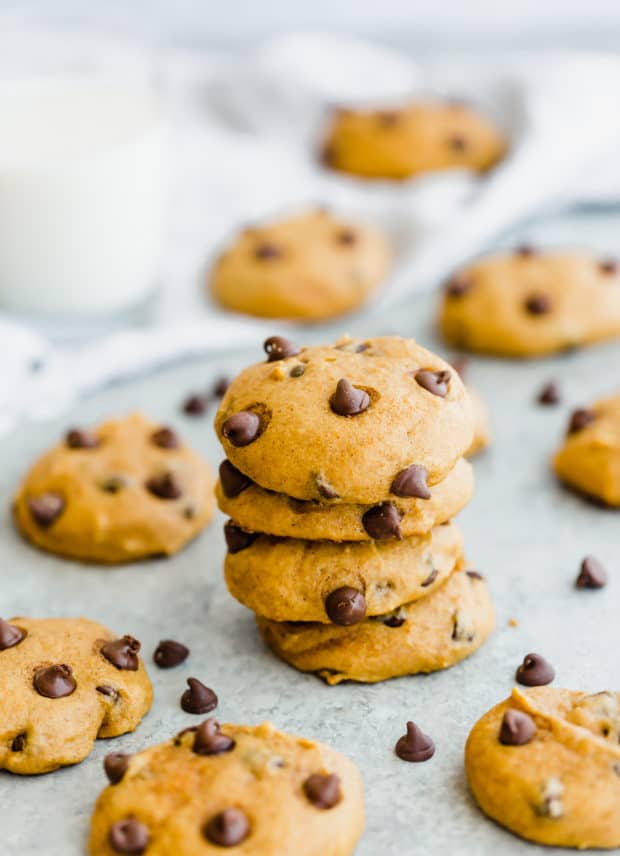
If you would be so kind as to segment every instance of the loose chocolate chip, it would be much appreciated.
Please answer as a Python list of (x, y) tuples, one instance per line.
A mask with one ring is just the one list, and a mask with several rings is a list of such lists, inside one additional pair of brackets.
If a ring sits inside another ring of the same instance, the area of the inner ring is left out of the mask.
[(113, 698), (115, 700), (117, 699), (119, 694), (117, 689), (111, 686), (107, 685), (100, 685), (96, 687), (96, 691), (104, 696)]
[(316, 479), (317, 490), (321, 497), (330, 500), (339, 498), (339, 495), (333, 487), (322, 475), (318, 475)]
[(260, 260), (273, 260), (278, 259), (283, 255), (281, 248), (273, 243), (267, 242), (263, 242), (256, 246), (254, 252), (255, 257)]
[(84, 430), (74, 428), (69, 430), (64, 438), (67, 446), (72, 449), (92, 449), (99, 446), (99, 439), (93, 434)]
[(75, 691), (77, 684), (73, 676), (71, 667), (65, 664), (58, 664), (36, 670), (33, 681), (34, 687), (40, 695), (51, 699), (55, 699), (65, 697), (70, 695)]
[(348, 586), (344, 586), (333, 591), (325, 598), (325, 609), (328, 616), (333, 623), (344, 626), (349, 626), (360, 622), (365, 619), (366, 611), (366, 601), (363, 593), (356, 589)]
[(131, 755), (117, 752), (113, 752), (106, 755), (103, 762), (104, 770), (109, 782), (113, 785), (119, 783), (123, 778), (128, 768)]
[(110, 846), (116, 853), (125, 854), (143, 854), (149, 844), (150, 836), (146, 826), (133, 818), (127, 818), (113, 824), (110, 828), (108, 836), (108, 842)]
[(468, 147), (468, 143), (465, 137), (461, 135), (455, 134), (450, 137), (448, 141), (450, 148), (455, 152), (461, 153), (466, 151)]
[(529, 258), (537, 255), (537, 250), (531, 245), (527, 244), (523, 244), (515, 248), (514, 255), (524, 258)]
[(176, 449), (179, 445), (179, 440), (177, 435), (171, 427), (163, 426), (152, 433), (151, 440), (156, 446), (166, 449)]
[(267, 362), (273, 362), (289, 358), (298, 354), (299, 350), (295, 344), (285, 338), (278, 336), (272, 336), (265, 340), (263, 347), (267, 355)]
[(536, 732), (536, 725), (530, 716), (523, 712), (513, 709), (508, 709), (504, 714), (501, 725), (499, 735), (499, 742), (508, 746), (518, 746), (527, 744), (532, 740)]
[(220, 377), (214, 382), (212, 389), (212, 395), (216, 398), (222, 398), (225, 394), (230, 384), (230, 380), (226, 377)]
[(52, 525), (64, 511), (65, 503), (63, 497), (56, 493), (48, 492), (28, 499), (27, 504), (32, 517), (39, 526), (46, 528)]
[(227, 418), (222, 425), (222, 434), (227, 439), (236, 447), (243, 447), (253, 442), (259, 437), (261, 429), (261, 424), (260, 417), (255, 413), (251, 411), (240, 411)]
[(153, 476), (146, 481), (145, 486), (150, 493), (162, 500), (175, 500), (181, 497), (182, 493), (182, 489), (176, 476), (171, 471)]
[(405, 623), (405, 619), (397, 615), (392, 615), (383, 621), (384, 625), (390, 628), (399, 628)]
[(332, 808), (342, 801), (342, 795), (339, 777), (335, 774), (329, 774), (315, 773), (308, 777), (303, 784), (303, 790), (309, 802), (317, 808), (327, 810)]
[(204, 714), (210, 712), (216, 708), (218, 703), (218, 698), (214, 691), (194, 678), (187, 678), (188, 689), (181, 695), (181, 706), (184, 711), (191, 714)]
[(411, 497), (423, 499), (431, 499), (431, 494), (427, 484), (427, 472), (426, 468), (420, 465), (413, 464), (399, 472), (393, 481), (390, 489), (393, 494), (400, 497)]
[(484, 580), (484, 578), (482, 574), (477, 571), (473, 570), (467, 570), (466, 573), (469, 577), (475, 580), (480, 580), (478, 581)]
[(451, 378), (451, 373), (446, 370), (434, 371), (424, 370), (420, 370), (415, 373), (415, 379), (419, 385), (431, 393), (440, 397), (444, 397), (447, 395), (449, 382)]
[(603, 274), (610, 275), (615, 275), (618, 271), (618, 261), (611, 259), (607, 259), (599, 262), (599, 269)]
[(433, 569), (429, 575), (421, 583), (421, 587), (427, 587), (433, 583), (436, 579), (438, 575), (438, 569)]
[(406, 725), (407, 731), (397, 742), (394, 750), (397, 756), (404, 761), (413, 762), (422, 762), (431, 758), (435, 752), (435, 745), (431, 738), (424, 734), (421, 730), (415, 723), (408, 721)]
[(240, 471), (232, 464), (228, 460), (224, 460), (220, 465), (219, 470), (219, 475), (222, 489), (227, 498), (232, 498), (236, 497), (253, 484), (252, 480)]
[(543, 315), (548, 314), (551, 310), (551, 301), (548, 296), (541, 294), (533, 294), (528, 297), (525, 302), (524, 305), (527, 312), (532, 315)]
[(208, 401), (206, 396), (197, 394), (192, 394), (183, 402), (182, 409), (186, 415), (197, 416), (203, 415), (207, 409)]
[(557, 384), (553, 382), (548, 382), (541, 390), (537, 399), (538, 403), (545, 405), (555, 405), (560, 403), (560, 392)]
[(141, 643), (136, 639), (129, 635), (125, 635), (121, 638), (110, 641), (104, 644), (101, 649), (101, 654), (114, 666), (120, 670), (137, 671), (139, 668), (139, 659), (138, 654), (141, 648)]
[(567, 433), (570, 434), (576, 433), (582, 430), (596, 419), (596, 414), (591, 410), (583, 408), (575, 410), (571, 415), (568, 427)]
[(580, 572), (576, 580), (575, 584), (577, 588), (583, 588), (596, 589), (604, 587), (607, 582), (607, 574), (605, 569), (601, 562), (592, 556), (586, 556), (581, 563)]
[(209, 819), (203, 829), (203, 834), (208, 841), (220, 847), (233, 847), (243, 842), (248, 836), (250, 832), (250, 825), (246, 815), (242, 810), (233, 807), (225, 809)]
[(553, 681), (555, 674), (553, 667), (540, 655), (535, 653), (530, 653), (525, 656), (523, 662), (518, 668), (516, 672), (516, 680), (523, 685), (528, 686), (538, 686), (545, 685)]
[(340, 229), (336, 234), (336, 240), (340, 245), (349, 246), (354, 245), (357, 241), (357, 234), (353, 230), (349, 229)]
[(471, 280), (462, 275), (457, 275), (448, 280), (444, 287), (445, 294), (449, 297), (454, 298), (460, 298), (467, 294), (472, 288), (473, 284)]
[(373, 540), (384, 540), (392, 538), (401, 539), (402, 536), (400, 527), (401, 515), (397, 508), (392, 503), (386, 502), (373, 507), (364, 513), (362, 520), (364, 528)]
[(186, 660), (190, 653), (189, 648), (182, 644), (173, 640), (166, 639), (160, 641), (154, 653), (153, 658), (156, 665), (163, 669), (173, 668)]
[(18, 644), (25, 638), (26, 634), (22, 629), (0, 618), (0, 651), (16, 646)]
[(213, 718), (209, 718), (196, 728), (195, 735), (192, 747), (193, 752), (200, 755), (217, 755), (230, 751), (234, 748), (235, 744), (234, 740), (221, 732), (221, 726), (217, 719)]
[(370, 404), (370, 398), (368, 394), (365, 390), (355, 387), (346, 379), (342, 378), (338, 382), (335, 393), (330, 397), (330, 406), (333, 412), (339, 415), (347, 417), (357, 415), (367, 410)]
[(13, 740), (11, 744), (11, 752), (22, 752), (26, 745), (27, 739), (27, 735), (24, 731), (16, 736)]
[(239, 527), (230, 520), (224, 526), (224, 533), (229, 553), (234, 554), (247, 548), (258, 538), (258, 533), (253, 533), (247, 532)]
[(289, 373), (289, 377), (296, 378), (301, 377), (305, 372), (305, 366), (303, 363), (299, 363), (292, 367)]

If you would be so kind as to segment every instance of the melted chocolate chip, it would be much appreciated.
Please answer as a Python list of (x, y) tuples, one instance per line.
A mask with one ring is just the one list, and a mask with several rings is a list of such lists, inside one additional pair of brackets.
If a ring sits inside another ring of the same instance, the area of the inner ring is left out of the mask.
[(342, 795), (339, 777), (335, 774), (329, 774), (315, 773), (308, 777), (303, 784), (303, 788), (305, 795), (309, 802), (317, 808), (324, 810), (329, 810), (342, 801)]
[(218, 755), (233, 750), (235, 745), (234, 740), (221, 732), (221, 727), (219, 721), (214, 718), (207, 718), (195, 731), (195, 736), (192, 747), (193, 752), (200, 755)]
[(515, 248), (514, 255), (524, 258), (530, 258), (538, 254), (536, 249), (531, 245), (527, 244), (523, 244)]
[(146, 481), (145, 486), (148, 491), (159, 499), (166, 500), (176, 500), (182, 496), (182, 489), (177, 478), (174, 473), (167, 472), (153, 476)]
[(178, 437), (174, 430), (167, 426), (163, 426), (151, 433), (151, 441), (158, 447), (166, 449), (176, 449), (180, 445)]
[(131, 755), (117, 752), (113, 752), (106, 755), (103, 762), (104, 770), (109, 782), (113, 785), (119, 783), (123, 778), (128, 768)]
[(373, 507), (364, 513), (362, 520), (364, 528), (373, 540), (384, 540), (392, 538), (402, 539), (402, 535), (400, 527), (401, 515), (397, 508), (392, 503), (386, 502)]
[(579, 574), (575, 582), (576, 588), (583, 588), (596, 589), (604, 587), (607, 582), (607, 573), (601, 562), (592, 556), (587, 556), (582, 561)]
[(444, 286), (444, 290), (446, 295), (451, 298), (460, 298), (466, 295), (472, 288), (473, 284), (471, 280), (462, 275), (457, 275), (450, 278)]
[(292, 378), (297, 378), (302, 376), (305, 372), (305, 366), (303, 363), (299, 363), (294, 366), (290, 369), (289, 376)]
[(567, 431), (568, 434), (577, 433), (596, 420), (596, 414), (591, 410), (583, 408), (575, 410), (571, 415)]
[(276, 245), (276, 244), (268, 242), (264, 242), (257, 245), (254, 250), (254, 254), (256, 258), (263, 261), (279, 259), (283, 255), (281, 248)]
[(0, 618), (0, 651), (2, 651), (15, 646), (21, 642), (26, 637), (26, 633), (20, 628)]
[(397, 615), (392, 615), (383, 621), (384, 625), (390, 628), (399, 628), (405, 623), (405, 619)]
[(336, 240), (338, 244), (345, 246), (350, 246), (354, 245), (357, 241), (357, 234), (351, 229), (340, 229), (336, 234)]
[(190, 653), (189, 648), (182, 644), (173, 640), (166, 639), (160, 641), (153, 655), (153, 659), (157, 666), (163, 669), (173, 668), (186, 660)]
[(393, 494), (400, 497), (411, 497), (423, 499), (431, 499), (431, 494), (427, 484), (427, 472), (426, 468), (420, 465), (413, 464), (399, 472), (393, 481), (390, 489)]
[(96, 691), (101, 694), (107, 697), (113, 698), (115, 700), (117, 699), (119, 694), (117, 689), (111, 686), (107, 685), (100, 685), (96, 687)]
[(56, 493), (52, 492), (48, 492), (28, 499), (27, 504), (31, 515), (36, 523), (41, 527), (46, 528), (52, 525), (64, 511), (65, 503), (63, 497)]
[(100, 489), (107, 493), (114, 494), (118, 493), (128, 485), (128, 480), (122, 476), (110, 476), (99, 483)]
[(338, 415), (348, 417), (358, 415), (367, 410), (370, 404), (370, 397), (366, 391), (353, 386), (347, 379), (343, 378), (338, 381), (335, 393), (330, 397), (330, 406), (332, 411)]
[(557, 384), (553, 382), (548, 382), (541, 390), (537, 398), (538, 403), (545, 405), (555, 405), (560, 403), (560, 392)]
[(289, 358), (298, 354), (299, 350), (295, 344), (288, 339), (278, 336), (273, 336), (265, 340), (263, 347), (267, 355), (267, 362), (273, 362)]
[(194, 678), (187, 678), (188, 689), (181, 695), (181, 707), (185, 712), (198, 715), (208, 713), (215, 709), (218, 703), (218, 698), (214, 691)]
[(366, 601), (363, 593), (356, 589), (348, 586), (344, 586), (333, 591), (325, 598), (325, 607), (326, 613), (332, 622), (339, 625), (346, 626), (356, 624), (364, 620), (366, 613)]
[(69, 430), (66, 435), (65, 438), (66, 445), (71, 449), (93, 449), (99, 447), (99, 441), (97, 437), (90, 432), (80, 429), (75, 428)]
[(258, 538), (258, 533), (253, 533), (247, 532), (239, 527), (230, 520), (224, 526), (224, 534), (229, 553), (234, 554), (247, 548)]
[(376, 113), (376, 119), (379, 125), (383, 128), (391, 128), (400, 123), (401, 115), (395, 111), (381, 111)]
[(548, 314), (551, 310), (552, 306), (550, 298), (548, 296), (541, 294), (532, 294), (525, 300), (524, 307), (528, 313), (536, 316)]
[(235, 498), (254, 483), (252, 480), (240, 471), (232, 464), (228, 460), (224, 460), (220, 465), (219, 470), (219, 476), (223, 492), (229, 498)]
[(427, 587), (433, 583), (436, 579), (438, 575), (438, 570), (434, 568), (428, 576), (420, 583), (421, 587)]
[(436, 371), (424, 370), (420, 370), (415, 373), (415, 379), (419, 385), (431, 393), (442, 398), (446, 396), (448, 392), (449, 384), (451, 377), (450, 371), (444, 370)]
[(58, 664), (39, 669), (35, 672), (33, 683), (35, 690), (42, 696), (52, 699), (57, 699), (71, 695), (76, 690), (77, 684), (73, 676), (71, 667), (65, 664)]
[(223, 810), (209, 819), (203, 828), (203, 834), (208, 841), (220, 847), (233, 847), (238, 845), (246, 839), (250, 832), (250, 826), (247, 816), (241, 809), (233, 807)]
[(197, 394), (192, 394), (183, 402), (182, 409), (186, 415), (195, 416), (199, 416), (204, 415), (208, 404), (208, 400), (206, 396)]
[(540, 655), (535, 653), (526, 654), (522, 664), (518, 668), (516, 672), (516, 680), (523, 685), (528, 686), (538, 686), (545, 685), (553, 681), (555, 674), (553, 667)]
[(601, 273), (608, 275), (615, 275), (618, 271), (618, 262), (612, 259), (600, 260), (598, 267)]
[(138, 671), (140, 662), (138, 655), (141, 648), (140, 642), (129, 635), (125, 635), (121, 638), (110, 641), (104, 644), (101, 649), (101, 654), (114, 666), (119, 670)]
[(243, 447), (253, 442), (260, 436), (261, 428), (260, 416), (252, 411), (240, 411), (227, 418), (222, 425), (222, 434), (227, 439), (236, 447)]
[(319, 495), (325, 499), (331, 500), (339, 498), (339, 495), (330, 483), (320, 474), (316, 479), (317, 488)]
[(116, 853), (125, 854), (143, 854), (149, 844), (150, 836), (147, 827), (143, 824), (133, 818), (127, 818), (113, 824), (110, 828), (108, 836), (108, 842), (110, 846)]
[(467, 139), (463, 136), (458, 134), (454, 134), (448, 139), (448, 143), (453, 152), (461, 153), (465, 152), (468, 148), (468, 143)]
[(508, 709), (504, 714), (502, 721), (498, 738), (501, 744), (509, 746), (517, 746), (524, 745), (530, 742), (536, 733), (536, 725), (530, 716), (523, 712), (513, 709)]
[(11, 751), (17, 753), (23, 751), (26, 745), (27, 741), (27, 732), (22, 732), (13, 739), (11, 743)]
[(431, 758), (435, 752), (435, 745), (432, 739), (423, 733), (415, 723), (408, 721), (406, 725), (407, 731), (397, 742), (394, 750), (397, 756), (404, 761), (413, 762), (422, 762)]

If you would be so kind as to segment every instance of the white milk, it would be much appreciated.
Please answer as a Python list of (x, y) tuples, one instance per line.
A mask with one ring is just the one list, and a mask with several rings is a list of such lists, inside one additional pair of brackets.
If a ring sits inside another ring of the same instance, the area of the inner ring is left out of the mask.
[(112, 315), (142, 302), (154, 286), (162, 234), (163, 194), (161, 166), (162, 128), (155, 98), (144, 89), (123, 89), (119, 84), (73, 79), (50, 79), (0, 83), (0, 307), (31, 315), (61, 318), (97, 318)]

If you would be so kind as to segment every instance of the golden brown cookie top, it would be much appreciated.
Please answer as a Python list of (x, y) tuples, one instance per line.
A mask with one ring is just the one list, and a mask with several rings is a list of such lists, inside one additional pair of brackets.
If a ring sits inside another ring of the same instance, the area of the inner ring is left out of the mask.
[(227, 456), (234, 466), (261, 486), (300, 499), (326, 498), (351, 503), (374, 503), (389, 495), (418, 496), (446, 476), (472, 440), (473, 426), (468, 396), (458, 375), (446, 362), (407, 338), (381, 337), (359, 340), (344, 339), (333, 345), (298, 349), (291, 343), (275, 339), (267, 340), (268, 359), (245, 370), (231, 383), (218, 411), (215, 426)]

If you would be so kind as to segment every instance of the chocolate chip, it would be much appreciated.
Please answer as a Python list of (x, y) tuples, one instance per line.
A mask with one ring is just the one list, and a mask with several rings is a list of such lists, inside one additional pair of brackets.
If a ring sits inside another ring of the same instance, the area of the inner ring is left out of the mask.
[(604, 587), (607, 582), (607, 573), (601, 562), (592, 556), (586, 556), (581, 563), (580, 572), (575, 582), (576, 588), (583, 588), (596, 589)]
[(551, 301), (548, 296), (541, 294), (533, 294), (527, 298), (524, 304), (525, 308), (530, 315), (543, 315), (548, 314), (551, 310)]
[(311, 804), (320, 809), (327, 810), (332, 808), (342, 801), (342, 795), (339, 777), (335, 774), (314, 773), (303, 782), (303, 789), (306, 797)]
[(46, 528), (52, 525), (64, 511), (65, 503), (63, 497), (56, 493), (52, 492), (47, 492), (28, 499), (27, 504), (32, 517), (39, 526)]
[(107, 685), (100, 685), (96, 687), (96, 691), (104, 696), (113, 698), (115, 700), (117, 699), (119, 694), (117, 689), (111, 686)]
[(251, 411), (240, 411), (227, 418), (222, 425), (222, 434), (227, 439), (236, 447), (243, 447), (253, 442), (259, 437), (261, 429), (261, 424), (260, 417), (255, 413)]
[(581, 408), (575, 410), (571, 415), (567, 431), (568, 434), (576, 433), (584, 429), (588, 425), (595, 421), (596, 415), (592, 410)]
[(538, 254), (537, 250), (531, 245), (527, 244), (523, 244), (515, 248), (514, 255), (524, 258), (529, 258), (534, 256)]
[(299, 350), (296, 345), (289, 340), (279, 336), (272, 336), (265, 340), (263, 347), (267, 355), (267, 362), (273, 362), (289, 358), (298, 354)]
[(455, 356), (454, 359), (450, 360), (451, 365), (455, 372), (462, 378), (463, 378), (467, 369), (468, 363), (468, 358), (463, 356)]
[(217, 755), (230, 751), (234, 748), (235, 744), (233, 739), (221, 733), (221, 727), (219, 721), (214, 718), (209, 718), (196, 728), (195, 736), (192, 747), (193, 752), (200, 755)]
[(440, 397), (446, 397), (448, 390), (448, 385), (451, 378), (451, 371), (443, 370), (438, 371), (420, 370), (415, 373), (415, 379), (419, 385), (431, 393)]
[(305, 366), (303, 363), (299, 363), (294, 366), (290, 369), (289, 376), (292, 378), (297, 378), (302, 376), (305, 372)]
[(449, 297), (454, 298), (459, 298), (464, 296), (472, 289), (473, 285), (471, 280), (462, 275), (456, 275), (448, 280), (444, 287), (445, 294)]
[(123, 778), (128, 768), (131, 755), (117, 752), (113, 752), (106, 755), (103, 762), (104, 770), (109, 782), (113, 785), (119, 783)]
[(71, 449), (92, 449), (99, 446), (99, 439), (93, 434), (84, 430), (74, 428), (69, 430), (66, 435), (65, 438), (66, 445)]
[(207, 396), (196, 394), (192, 394), (183, 402), (182, 409), (186, 415), (197, 416), (204, 415), (208, 404)]
[(220, 465), (219, 470), (219, 476), (223, 492), (229, 498), (235, 498), (254, 483), (252, 480), (240, 471), (228, 460), (224, 460)]
[(224, 533), (229, 553), (234, 554), (243, 550), (251, 546), (258, 536), (258, 533), (253, 533), (247, 532), (239, 527), (230, 520), (224, 526)]
[(524, 745), (530, 742), (536, 733), (536, 725), (530, 716), (523, 712), (513, 709), (508, 709), (504, 714), (502, 721), (498, 738), (500, 743), (509, 746), (517, 746)]
[(423, 499), (431, 499), (431, 494), (427, 484), (427, 472), (426, 468), (420, 465), (413, 464), (399, 472), (393, 481), (390, 489), (393, 494), (400, 497), (413, 497)]
[(180, 445), (178, 437), (174, 430), (167, 426), (163, 426), (155, 431), (151, 434), (151, 441), (158, 447), (166, 449), (176, 449)]
[(26, 636), (26, 633), (20, 628), (0, 618), (0, 651), (13, 647), (20, 643)]
[(140, 642), (129, 635), (125, 635), (121, 638), (110, 641), (104, 644), (101, 649), (101, 654), (114, 666), (120, 670), (137, 671), (139, 668), (139, 659), (138, 654), (141, 648)]
[(332, 622), (339, 625), (346, 626), (356, 624), (364, 620), (366, 613), (366, 601), (363, 593), (356, 589), (348, 586), (344, 586), (333, 591), (325, 598), (325, 607), (326, 613)]
[(282, 255), (282, 249), (273, 243), (267, 242), (263, 242), (255, 247), (254, 252), (255, 257), (260, 260), (272, 260), (279, 259)]
[(399, 113), (395, 111), (381, 111), (376, 113), (376, 119), (379, 125), (384, 128), (391, 128), (399, 124), (401, 118)]
[(173, 668), (186, 660), (190, 653), (189, 648), (176, 641), (167, 639), (160, 641), (153, 655), (153, 659), (157, 666), (163, 669)]
[(187, 683), (189, 688), (181, 695), (181, 706), (184, 711), (191, 714), (204, 714), (210, 712), (216, 708), (218, 703), (218, 698), (214, 691), (194, 678), (188, 678)]
[(556, 383), (552, 382), (548, 382), (541, 390), (537, 398), (538, 403), (545, 405), (555, 405), (560, 403), (561, 398), (559, 389)]
[(408, 721), (406, 725), (407, 731), (397, 742), (394, 750), (397, 756), (404, 761), (413, 762), (422, 762), (431, 758), (435, 752), (435, 745), (431, 738), (424, 734), (421, 730), (415, 723)]
[(108, 842), (110, 846), (116, 853), (125, 854), (143, 854), (149, 844), (150, 836), (148, 830), (145, 825), (133, 818), (126, 818), (113, 824), (110, 828), (108, 836)]
[(321, 474), (316, 477), (316, 482), (318, 493), (325, 499), (331, 500), (339, 498), (339, 495), (335, 489)]
[(241, 809), (233, 807), (225, 809), (209, 819), (203, 829), (203, 834), (208, 841), (220, 847), (233, 847), (243, 842), (248, 836), (250, 832), (250, 825), (246, 815)]
[(392, 503), (386, 502), (367, 510), (362, 517), (362, 521), (364, 528), (373, 540), (384, 540), (392, 538), (401, 539), (402, 536), (400, 527), (401, 515), (397, 508)]
[(118, 493), (128, 485), (128, 480), (122, 476), (110, 476), (99, 483), (100, 489), (107, 493), (114, 494)]
[(182, 496), (182, 489), (177, 478), (174, 473), (166, 472), (151, 477), (145, 483), (146, 489), (152, 494), (162, 500), (176, 500)]
[(354, 245), (357, 241), (357, 234), (351, 229), (340, 229), (336, 234), (336, 240), (338, 244), (346, 246), (350, 246)]
[(473, 570), (467, 570), (466, 573), (469, 578), (480, 581), (484, 580), (484, 578), (482, 574), (477, 571)]
[(212, 395), (216, 398), (222, 398), (225, 394), (230, 384), (230, 380), (226, 377), (220, 377), (214, 382), (212, 389)]
[(52, 699), (62, 698), (70, 695), (75, 691), (77, 684), (73, 676), (71, 667), (65, 664), (59, 664), (39, 669), (35, 672), (33, 683), (35, 690), (42, 696)]
[(392, 615), (383, 621), (384, 625), (390, 628), (399, 628), (405, 623), (405, 619), (397, 615)]
[(449, 138), (448, 142), (450, 147), (454, 152), (461, 153), (466, 151), (468, 147), (468, 142), (464, 136), (458, 134), (454, 134)]
[(11, 743), (11, 752), (22, 752), (26, 746), (27, 740), (27, 733), (22, 732), (13, 739)]
[(434, 568), (428, 576), (420, 583), (421, 587), (427, 587), (433, 583), (436, 579), (438, 575), (438, 570)]
[(370, 398), (368, 394), (365, 390), (355, 387), (346, 379), (342, 378), (338, 382), (335, 393), (330, 397), (330, 406), (333, 412), (339, 415), (347, 417), (357, 415), (367, 410), (370, 404)]
[(611, 259), (608, 259), (599, 261), (599, 269), (601, 273), (608, 275), (615, 275), (618, 271), (618, 261)]
[(540, 655), (535, 653), (530, 653), (525, 656), (523, 662), (518, 668), (516, 672), (516, 680), (523, 685), (528, 686), (538, 686), (545, 685), (553, 681), (555, 674), (553, 667)]

